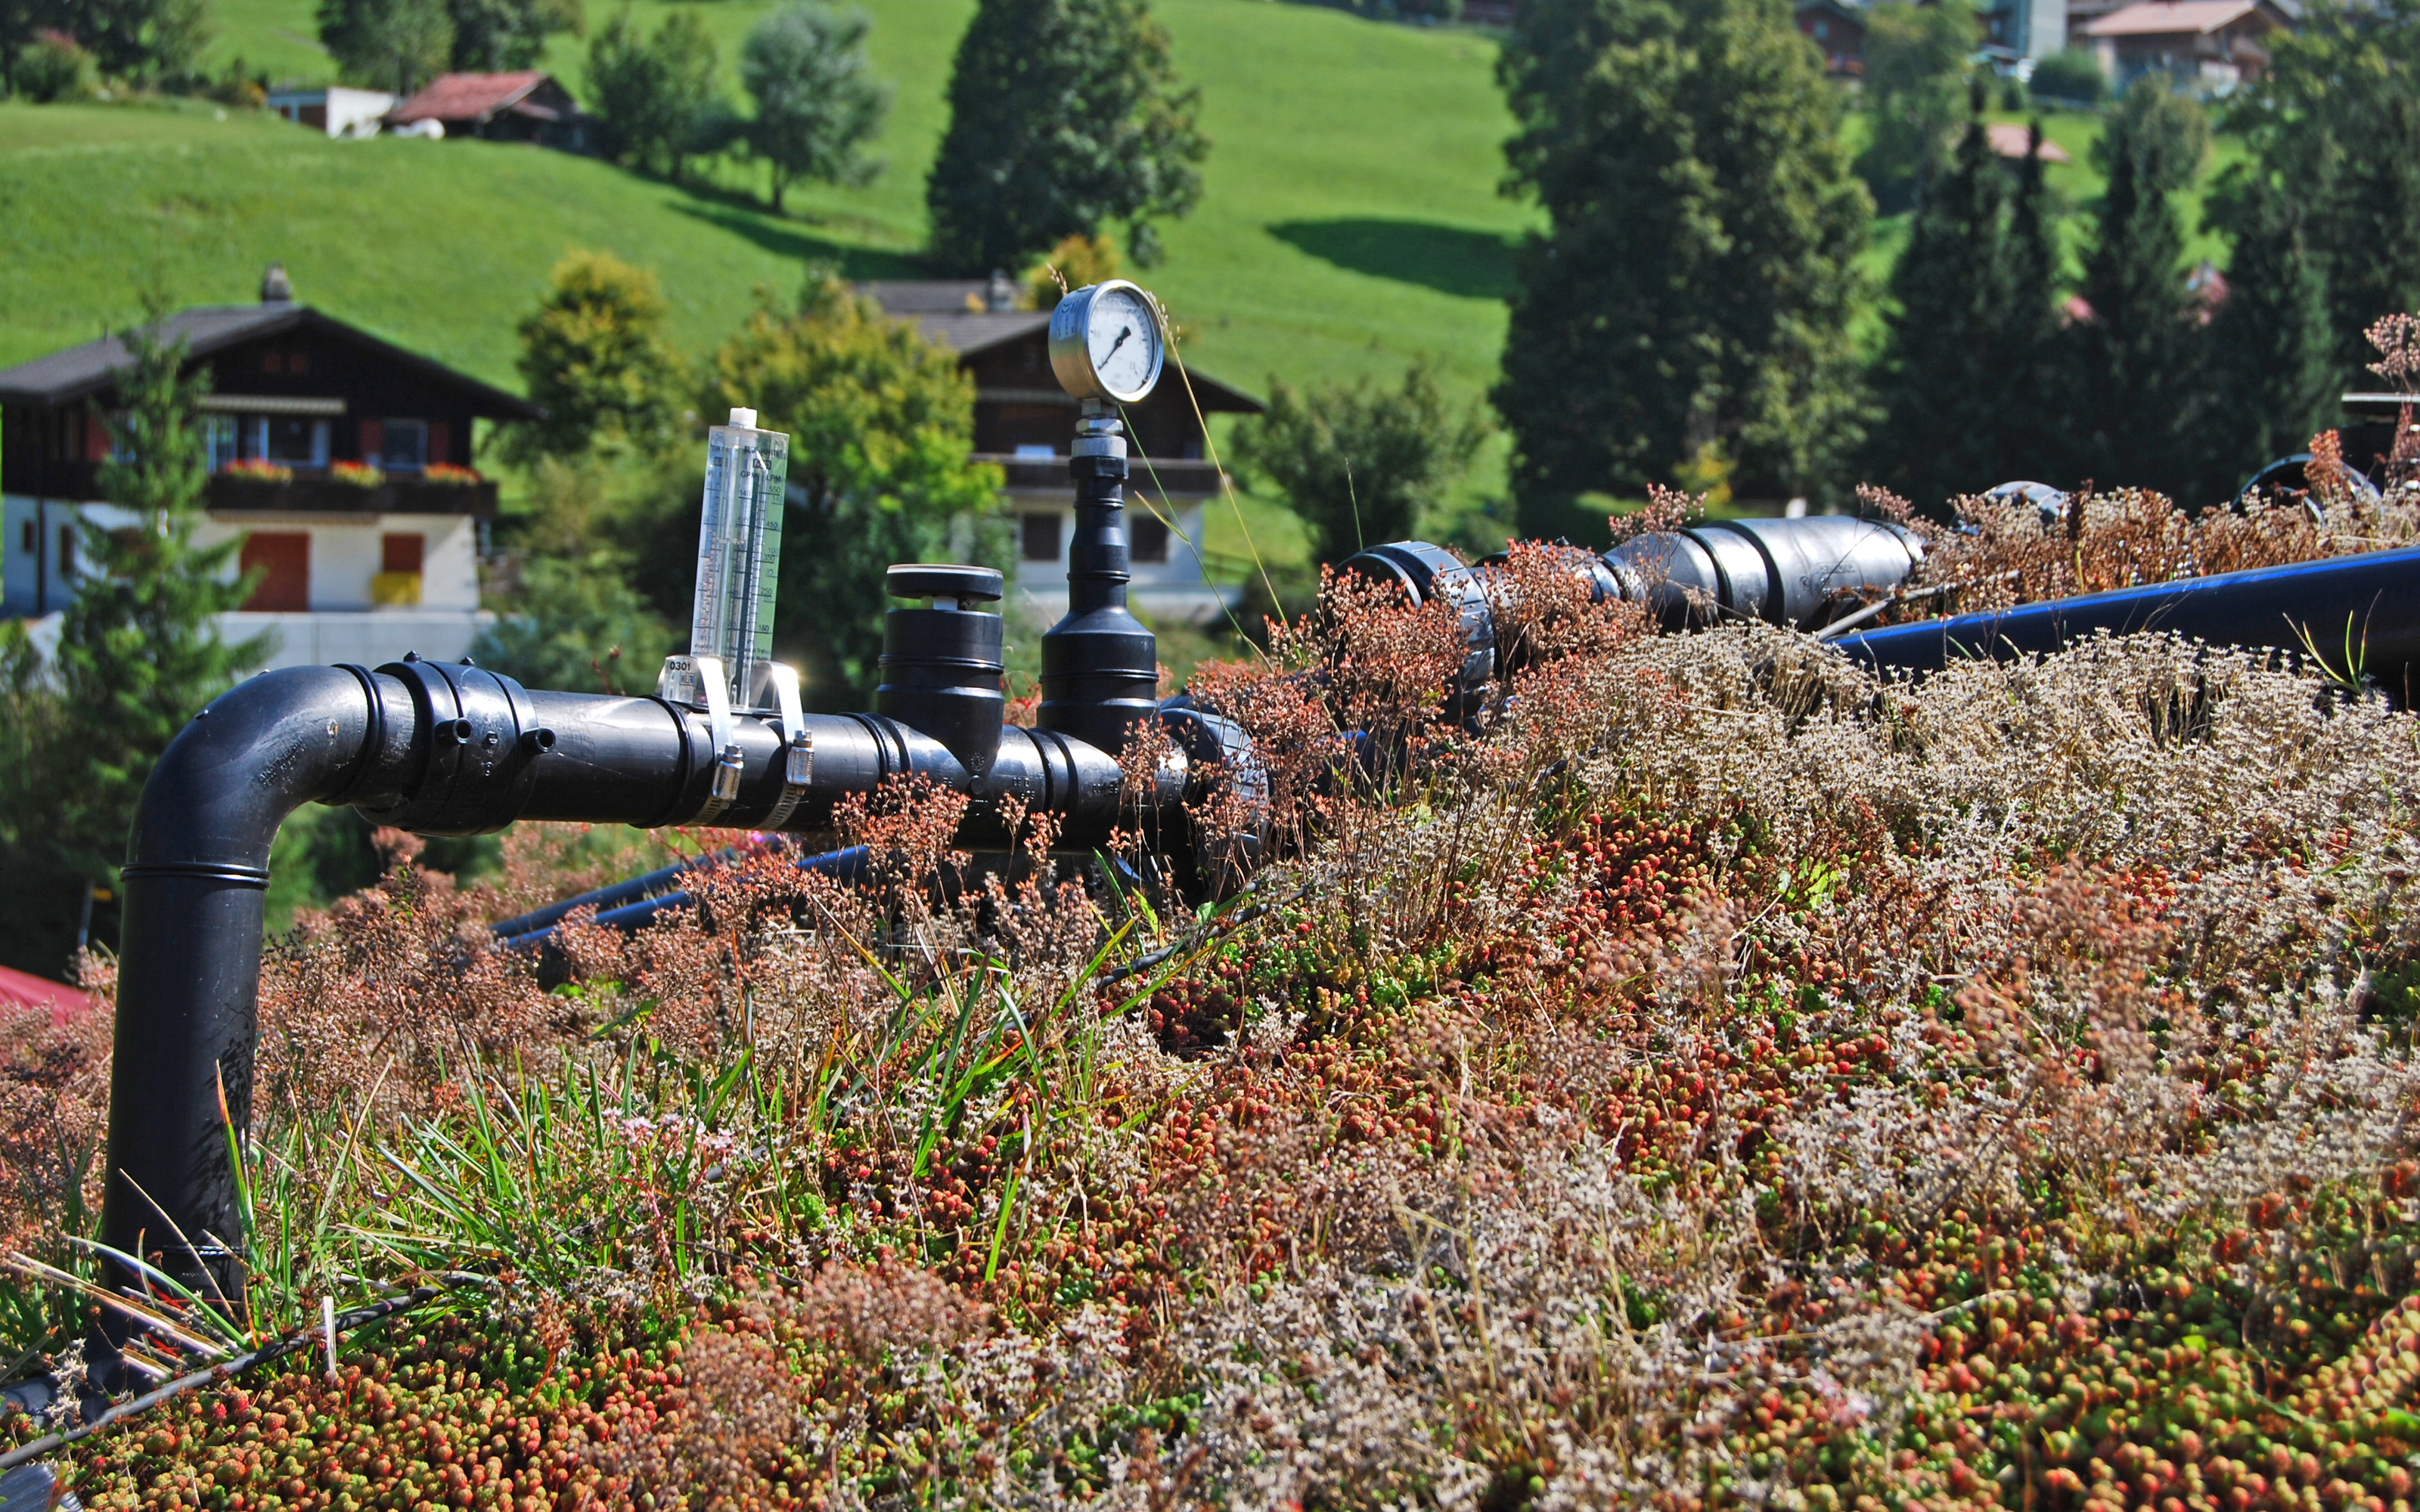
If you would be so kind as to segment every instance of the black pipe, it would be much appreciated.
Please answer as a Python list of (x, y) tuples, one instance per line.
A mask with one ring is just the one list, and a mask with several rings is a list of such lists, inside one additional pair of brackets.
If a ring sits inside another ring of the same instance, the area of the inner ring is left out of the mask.
[(347, 802), (379, 770), (382, 733), (369, 675), (353, 669), (314, 667), (274, 671), (240, 685), (196, 714), (157, 763), (138, 803), (125, 865), (102, 1242), (127, 1254), (159, 1257), (164, 1269), (204, 1291), (240, 1298), (242, 1279), (232, 1251), (244, 1241), (227, 1131), (240, 1146), (249, 1130), (260, 946), (271, 845), (285, 817), (306, 801)]

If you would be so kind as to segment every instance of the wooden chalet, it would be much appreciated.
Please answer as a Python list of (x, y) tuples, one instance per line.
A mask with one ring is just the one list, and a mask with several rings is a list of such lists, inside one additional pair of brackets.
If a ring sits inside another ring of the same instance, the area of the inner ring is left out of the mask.
[[(1073, 486), (1068, 458), (1081, 407), (1060, 387), (1047, 355), (1049, 311), (1018, 308), (1018, 285), (998, 275), (993, 280), (876, 282), (857, 285), (889, 315), (913, 321), (927, 337), (954, 351), (976, 384), (975, 455), (1002, 468), (1018, 532), (1018, 596), (1038, 615), (1064, 612), (1066, 556), (1072, 536)], [(1153, 393), (1126, 411), (1130, 455), (1127, 521), (1133, 554), (1132, 600), (1144, 613), (1175, 623), (1209, 623), (1222, 614), (1235, 594), (1208, 581), (1201, 551), (1203, 510), (1227, 481), (1207, 456), (1202, 422), (1212, 413), (1260, 413), (1260, 401), (1195, 369), (1190, 371), (1190, 394), (1172, 363)]]
[[(185, 344), (187, 371), (208, 375), (202, 426), (209, 465), (203, 540), (241, 537), (240, 566), (260, 575), (248, 603), (223, 627), (232, 640), (271, 628), (281, 643), (269, 664), (390, 659), (408, 649), (451, 657), (464, 653), (478, 625), (477, 522), (496, 514), (497, 487), (469, 466), (476, 422), (535, 419), (539, 412), (525, 401), (296, 301), (282, 268), (271, 265), (258, 304), (189, 308), (165, 318), (160, 335)], [(112, 336), (0, 371), (0, 612), (35, 618), (61, 609), (75, 590), (78, 523), (132, 524), (101, 498), (96, 476), (111, 447), (107, 418), (132, 355)]]

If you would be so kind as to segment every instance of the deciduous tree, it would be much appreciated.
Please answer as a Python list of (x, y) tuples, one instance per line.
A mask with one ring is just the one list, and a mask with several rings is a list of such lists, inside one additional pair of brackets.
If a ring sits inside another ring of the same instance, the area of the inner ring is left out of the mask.
[(1947, 163), (1965, 105), (1970, 60), (1981, 35), (1973, 0), (1945, 0), (1924, 5), (1890, 0), (1868, 11), (1863, 94), (1873, 119), (1872, 138), (1858, 165), (1879, 202), (1893, 209), (1910, 203)]
[(320, 0), (318, 15), (319, 39), (349, 81), (407, 96), (450, 65), (456, 25), (442, 0)]
[(669, 13), (650, 37), (642, 38), (628, 6), (597, 34), (590, 45), (587, 89), (602, 154), (617, 163), (679, 177), (684, 157), (692, 149), (701, 125), (716, 102), (717, 50), (702, 21), (690, 10)]
[(1140, 0), (981, 0), (957, 51), (949, 89), (950, 123), (926, 184), (933, 255), (946, 266), (973, 274), (1024, 266), (1029, 258), (1071, 235), (1094, 233), (1112, 222), (1128, 222), (1127, 251), (1140, 266), (1153, 266), (1158, 246), (1152, 217), (1183, 217), (1198, 199), (1206, 141), (1196, 127), (1200, 92), (1178, 84), (1167, 34)]
[[(892, 563), (947, 558), (954, 535), (989, 516), (1001, 480), (997, 467), (972, 461), (973, 384), (954, 357), (826, 274), (817, 274), (792, 313), (768, 303), (719, 351), (706, 405), (712, 414), (738, 405), (756, 409), (763, 425), (791, 434), (787, 480), (792, 493), (780, 565), (777, 649), (808, 666), (810, 691), (823, 708), (863, 708), (876, 680), (885, 569)], [(987, 532), (974, 531), (979, 554), (991, 548)]]
[(574, 252), (554, 268), (548, 295), (519, 326), (522, 350), (518, 363), (532, 400), (546, 410), (545, 419), (530, 424), (511, 438), (510, 448), (525, 461), (539, 455), (567, 457), (597, 449), (657, 454), (676, 440), (688, 382), (663, 332), (667, 307), (654, 274), (602, 253)]
[(1369, 378), (1301, 392), (1273, 376), (1267, 410), (1236, 433), (1236, 456), (1245, 470), (1277, 486), (1310, 532), (1315, 561), (1338, 563), (1363, 547), (1410, 536), (1422, 511), (1465, 471), (1488, 430), (1479, 415), (1445, 400), (1427, 362), (1415, 362), (1398, 388), (1377, 385)]
[(890, 88), (875, 80), (863, 48), (872, 22), (861, 9), (839, 10), (817, 0), (794, 0), (762, 20), (743, 42), (739, 71), (755, 111), (744, 129), (750, 149), (770, 166), (772, 205), (780, 212), (787, 186), (800, 179), (852, 184), (869, 181), (884, 165), (863, 150), (878, 134), (888, 106)]
[(454, 27), (449, 60), (454, 70), (494, 71), (529, 69), (537, 63), (549, 36), (562, 31), (577, 36), (584, 32), (584, 11), (579, 0), (444, 0)]

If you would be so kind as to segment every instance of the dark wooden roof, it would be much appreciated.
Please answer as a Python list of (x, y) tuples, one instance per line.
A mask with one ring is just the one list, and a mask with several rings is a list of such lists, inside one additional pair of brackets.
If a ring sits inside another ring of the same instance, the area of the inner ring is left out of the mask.
[[(184, 340), (189, 359), (201, 359), (256, 337), (308, 330), (365, 349), (384, 361), (460, 393), (475, 414), (499, 421), (538, 419), (544, 411), (525, 400), (379, 338), (303, 304), (268, 301), (258, 304), (194, 307), (167, 316), (158, 328), (163, 341)], [(120, 337), (113, 335), (0, 370), (0, 402), (60, 405), (101, 394), (114, 387), (117, 374), (132, 365), (132, 356)]]

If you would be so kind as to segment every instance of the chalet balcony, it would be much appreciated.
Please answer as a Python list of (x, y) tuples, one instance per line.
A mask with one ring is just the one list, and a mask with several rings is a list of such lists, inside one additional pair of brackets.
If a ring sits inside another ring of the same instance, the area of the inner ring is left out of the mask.
[(390, 472), (375, 485), (342, 480), (315, 470), (297, 469), (290, 479), (268, 478), (224, 471), (209, 478), (204, 498), (208, 510), (220, 516), (283, 515), (373, 517), (386, 515), (455, 516), (493, 518), (498, 509), (498, 486), (493, 480), (434, 481), (407, 472)]
[[(1221, 490), (1223, 480), (1219, 468), (1202, 459), (1144, 457), (1129, 454), (1128, 490), (1150, 490), (1176, 498), (1199, 498), (1216, 495)], [(1006, 488), (1013, 493), (1054, 493), (1072, 497), (1073, 484), (1068, 456), (1022, 457), (1008, 454), (976, 454), (974, 461), (994, 463), (1002, 469)]]

